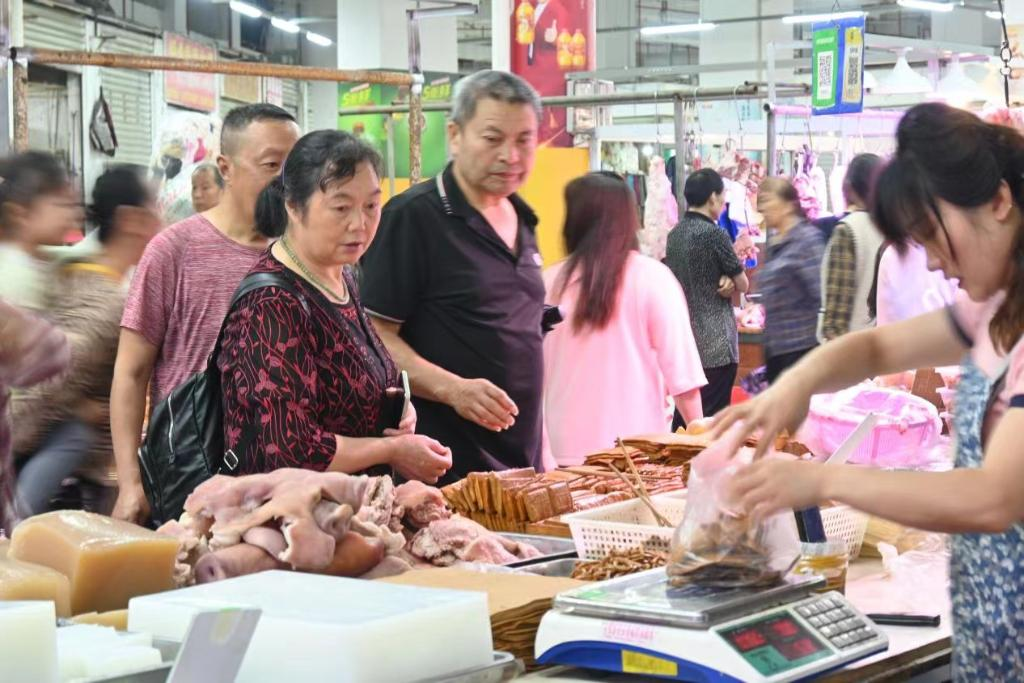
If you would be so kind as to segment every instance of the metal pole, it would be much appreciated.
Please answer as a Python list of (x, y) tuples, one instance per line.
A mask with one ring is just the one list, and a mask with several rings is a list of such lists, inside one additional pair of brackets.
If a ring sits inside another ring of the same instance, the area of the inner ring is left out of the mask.
[(31, 63), (54, 65), (69, 65), (146, 70), (180, 71), (198, 73), (213, 73), (338, 82), (374, 83), (394, 85), (411, 85), (414, 80), (411, 74), (391, 71), (345, 70), (255, 62), (177, 59), (162, 56), (62, 51), (27, 47), (17, 49), (17, 58), (24, 58)]
[(13, 131), (14, 135), (13, 146), (16, 153), (27, 151), (29, 147), (28, 96), (28, 72), (27, 65), (20, 59), (16, 59), (12, 61), (13, 103)]
[[(766, 91), (758, 85), (744, 85), (737, 88), (694, 88), (663, 90), (656, 92), (624, 92), (599, 95), (582, 95), (541, 97), (542, 106), (564, 107), (618, 105), (652, 103), (662, 101), (667, 97), (679, 96), (686, 100), (695, 98), (700, 101), (743, 99), (767, 99)], [(392, 105), (349, 107), (339, 109), (339, 115), (356, 115), (405, 113), (409, 111), (409, 104), (396, 104)], [(451, 102), (423, 102), (423, 111), (451, 111)], [(778, 94), (782, 97), (798, 97), (807, 95), (809, 91), (805, 85), (797, 88), (780, 90)]]
[(686, 178), (686, 118), (685, 103), (682, 97), (678, 95), (674, 98), (674, 126), (676, 157), (674, 173), (675, 194), (681, 215), (686, 209), (686, 203), (684, 193), (684, 189)]
[(422, 95), (423, 79), (422, 74), (412, 74), (416, 80), (410, 89), (409, 107), (410, 175), (410, 186), (417, 184), (421, 180), (422, 164), (422, 130), (424, 121)]
[(385, 119), (386, 143), (386, 158), (389, 193), (389, 198), (395, 196), (395, 179), (396, 175), (395, 168), (396, 164), (395, 157), (394, 130), (394, 122), (393, 115), (387, 115)]
[(770, 103), (766, 103), (764, 107), (766, 114), (766, 120), (767, 142), (766, 146), (767, 162), (766, 166), (768, 176), (774, 176), (778, 174), (778, 160), (777, 147), (778, 143), (777, 134), (777, 117), (774, 106)]
[(0, 103), (4, 111), (0, 112), (0, 154), (6, 156), (12, 149), (12, 122), (9, 107), (13, 107), (12, 91), (10, 77), (12, 70), (12, 61), (9, 57), (11, 44), (11, 5), (10, 0), (0, 0)]

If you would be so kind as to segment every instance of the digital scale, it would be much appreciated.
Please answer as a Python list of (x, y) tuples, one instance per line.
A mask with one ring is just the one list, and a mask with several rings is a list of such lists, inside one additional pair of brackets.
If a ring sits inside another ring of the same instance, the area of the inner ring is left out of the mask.
[(558, 595), (540, 625), (534, 647), (537, 662), (644, 675), (684, 681), (761, 681), (778, 683), (809, 678), (888, 649), (888, 637), (838, 593), (813, 593), (826, 582), (822, 577), (790, 575), (780, 586), (764, 589), (712, 589), (695, 586), (671, 588), (664, 568), (597, 583)]

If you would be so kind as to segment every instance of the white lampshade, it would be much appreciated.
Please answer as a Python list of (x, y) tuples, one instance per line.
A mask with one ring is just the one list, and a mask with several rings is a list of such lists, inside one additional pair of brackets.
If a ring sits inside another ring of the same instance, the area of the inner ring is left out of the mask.
[(932, 92), (932, 85), (927, 78), (917, 73), (910, 67), (906, 56), (909, 50), (903, 49), (900, 54), (892, 72), (878, 79), (878, 86), (875, 94), (923, 94)]
[(951, 103), (964, 104), (975, 101), (984, 101), (986, 96), (981, 84), (967, 76), (959, 59), (959, 55), (954, 54), (950, 63), (947, 68), (947, 73), (938, 83), (935, 93), (930, 96), (935, 99), (941, 99)]
[(879, 82), (877, 77), (872, 72), (864, 70), (863, 81), (864, 89), (872, 92), (876, 91), (879, 86)]

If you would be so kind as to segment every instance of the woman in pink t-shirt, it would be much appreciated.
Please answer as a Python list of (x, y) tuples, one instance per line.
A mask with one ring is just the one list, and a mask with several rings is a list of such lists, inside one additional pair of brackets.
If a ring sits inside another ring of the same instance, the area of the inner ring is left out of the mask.
[(700, 388), (707, 384), (692, 332), (686, 301), (680, 285), (666, 265), (638, 253), (639, 212), (633, 193), (622, 179), (607, 173), (592, 173), (572, 181), (565, 190), (567, 211), (563, 234), (569, 257), (545, 272), (547, 303), (560, 306), (565, 321), (546, 336), (544, 411), (549, 454), (562, 466), (579, 464), (587, 454), (612, 447), (618, 437), (671, 431), (671, 398), (688, 424), (703, 417)]
[[(757, 518), (786, 508), (801, 509), (832, 499), (907, 526), (951, 534), (950, 582), (953, 614), (953, 678), (957, 681), (1024, 681), (1024, 435), (1024, 195), (1024, 136), (1012, 129), (986, 123), (969, 112), (932, 102), (909, 109), (897, 129), (897, 153), (877, 181), (873, 218), (887, 239), (900, 246), (915, 241), (925, 248), (929, 266), (959, 280), (963, 293), (949, 308), (894, 324), (845, 336), (813, 352), (762, 396), (722, 414), (715, 433), (740, 420), (744, 424), (735, 436), (760, 430), (768, 438), (788, 428), (793, 433), (806, 416), (812, 394), (839, 390), (865, 378), (920, 367), (949, 365), (962, 358), (962, 374), (955, 403), (956, 468), (947, 472), (888, 471), (845, 465), (821, 465), (775, 458), (763, 459), (740, 471), (731, 485), (739, 505)], [(773, 439), (761, 438), (764, 451)]]

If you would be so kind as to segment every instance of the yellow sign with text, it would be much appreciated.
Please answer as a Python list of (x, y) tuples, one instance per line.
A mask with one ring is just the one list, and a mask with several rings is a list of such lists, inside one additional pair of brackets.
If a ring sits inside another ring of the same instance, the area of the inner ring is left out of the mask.
[(672, 661), (633, 651), (622, 650), (622, 669), (623, 673), (674, 677), (678, 676), (678, 664)]

